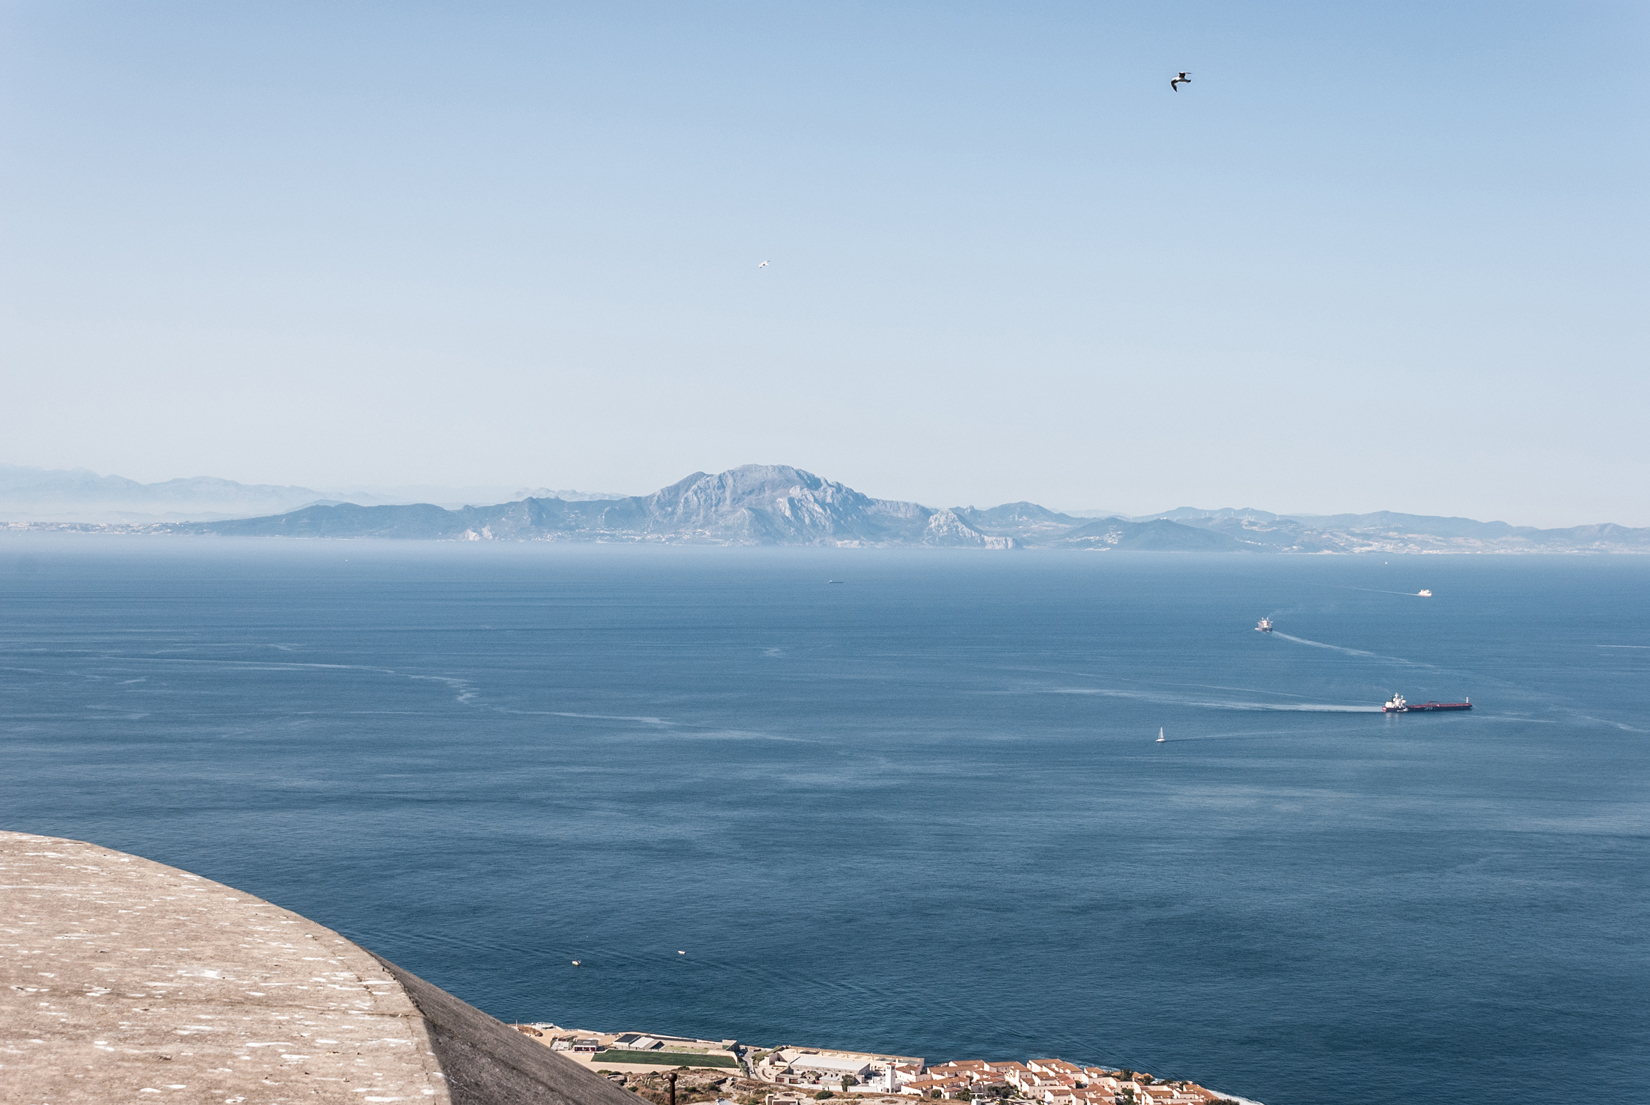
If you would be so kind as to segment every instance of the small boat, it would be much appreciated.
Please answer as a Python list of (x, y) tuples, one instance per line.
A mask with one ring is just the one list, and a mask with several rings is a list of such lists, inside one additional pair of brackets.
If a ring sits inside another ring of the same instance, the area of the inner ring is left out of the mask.
[(842, 584), (844, 581), (833, 579), (828, 579), (826, 584)]
[(1268, 617), (1263, 617), (1255, 627), (1257, 631), (1264, 632), (1273, 632), (1274, 628), (1273, 622)]
[(571, 961), (571, 965), (575, 967), (581, 967), (581, 960), (575, 959)]
[(1163, 729), (1164, 728), (1160, 727), (1160, 733), (1155, 743), (1164, 743), (1166, 740)]
[(1422, 589), (1417, 593), (1417, 597), (1433, 597), (1433, 592), (1429, 589)]

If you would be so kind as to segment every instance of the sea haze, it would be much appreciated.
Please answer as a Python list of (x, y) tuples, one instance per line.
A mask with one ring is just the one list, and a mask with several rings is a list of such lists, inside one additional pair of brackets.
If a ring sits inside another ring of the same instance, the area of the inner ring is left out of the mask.
[[(0, 540), (0, 825), (89, 840), (198, 871), (313, 917), (502, 1018), (882, 1050), (940, 1059), (1063, 1056), (1185, 1077), (1274, 1105), (1508, 1102), (1557, 1076), (1586, 1084), (1591, 1100), (1637, 1099), (1650, 1053), (1650, 805), (1650, 560), (1639, 558), (1310, 558), (241, 540), (19, 534)], [(1472, 696), (1470, 714), (1385, 716), (1376, 708), (1394, 690), (1414, 701)]]

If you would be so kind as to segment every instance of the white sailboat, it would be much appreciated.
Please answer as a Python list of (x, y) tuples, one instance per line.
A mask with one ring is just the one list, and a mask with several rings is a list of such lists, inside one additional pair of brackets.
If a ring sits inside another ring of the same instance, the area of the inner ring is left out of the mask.
[(1164, 743), (1166, 739), (1163, 728), (1160, 726), (1160, 732), (1158, 737), (1155, 743)]

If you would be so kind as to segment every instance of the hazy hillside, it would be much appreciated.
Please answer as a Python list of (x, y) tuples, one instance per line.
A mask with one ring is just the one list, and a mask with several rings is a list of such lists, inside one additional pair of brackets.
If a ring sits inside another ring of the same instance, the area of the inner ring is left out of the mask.
[(508, 487), (420, 486), (340, 490), (284, 485), (251, 485), (209, 476), (144, 483), (116, 475), (101, 475), (85, 469), (62, 470), (0, 465), (0, 522), (146, 523), (268, 516), (323, 502), (347, 502), (359, 505), (430, 503), (447, 506), (521, 499), (534, 495), (572, 500), (620, 498), (571, 490), (557, 491), (519, 489), (513, 495)]
[(1184, 507), (1157, 517), (1230, 537), (1241, 544), (1277, 552), (1379, 552), (1396, 553), (1441, 552), (1650, 552), (1650, 528), (1632, 528), (1608, 524), (1552, 529), (1513, 526), (1501, 521), (1484, 522), (1458, 517), (1423, 516), (1391, 512), (1321, 516), (1284, 516), (1251, 509), (1202, 510)]
[(650, 495), (598, 501), (534, 498), (492, 506), (448, 510), (427, 506), (316, 506), (273, 517), (177, 526), (172, 531), (231, 535), (372, 536), (483, 540), (577, 539), (588, 540), (644, 540), (733, 545), (913, 545), (990, 548), (1011, 548), (1010, 538), (982, 532), (961, 519), (956, 512), (904, 502), (874, 499), (846, 486), (788, 466), (748, 465), (718, 474), (695, 473)]
[[(252, 486), (208, 478), (147, 485), (92, 473), (0, 468), (0, 504), (32, 495), (82, 503), (193, 502), (214, 494), (228, 517), (200, 517), (199, 521), (102, 527), (39, 519), (12, 521), (12, 528), (99, 528), (184, 534), (433, 540), (550, 540), (683, 543), (719, 545), (913, 546), (990, 549), (1047, 548), (1157, 552), (1335, 553), (1497, 552), (1561, 553), (1650, 552), (1650, 530), (1604, 524), (1545, 530), (1491, 522), (1387, 512), (1325, 516), (1287, 516), (1250, 508), (1183, 508), (1140, 518), (1075, 516), (1023, 501), (987, 508), (935, 508), (912, 502), (880, 499), (791, 466), (747, 465), (716, 474), (698, 472), (647, 496), (599, 497), (577, 492), (537, 495), (487, 506), (446, 507), (429, 503), (314, 502), (318, 492), (300, 487)], [(253, 518), (245, 507), (258, 501), (282, 504)]]
[(58, 470), (0, 465), (0, 516), (13, 519), (58, 519), (86, 521), (257, 514), (284, 511), (327, 498), (321, 493), (303, 486), (249, 485), (211, 477), (194, 477), (147, 484), (114, 475), (101, 475), (84, 469)]

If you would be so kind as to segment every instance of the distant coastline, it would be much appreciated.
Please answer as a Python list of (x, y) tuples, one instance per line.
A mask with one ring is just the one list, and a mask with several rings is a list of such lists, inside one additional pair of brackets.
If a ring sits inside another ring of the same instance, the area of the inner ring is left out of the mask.
[(515, 1025), (517, 1031), (659, 1105), (691, 1105), (699, 1097), (736, 1105), (805, 1105), (839, 1096), (862, 1105), (909, 1105), (914, 1100), (966, 1101), (996, 1105), (1260, 1105), (1248, 1099), (1229, 1096), (1188, 1080), (1163, 1078), (1125, 1068), (1079, 1064), (1056, 1058), (1013, 1060), (951, 1060), (930, 1066), (920, 1057), (793, 1045), (767, 1046), (745, 1045), (734, 1039), (708, 1040), (640, 1032), (605, 1033), (540, 1022)]
[(1253, 509), (1179, 509), (1152, 516), (1078, 517), (1024, 501), (993, 507), (935, 508), (912, 502), (876, 499), (844, 485), (789, 466), (748, 465), (716, 474), (697, 472), (650, 495), (603, 498), (576, 492), (534, 495), (488, 506), (325, 502), (258, 516), (182, 521), (83, 521), (30, 518), (0, 523), (0, 531), (446, 541), (526, 541), (764, 546), (969, 548), (985, 550), (1070, 549), (1094, 551), (1283, 554), (1560, 554), (1581, 555), (1650, 553), (1650, 529), (1601, 524), (1554, 529), (1512, 526), (1506, 523), (1386, 512), (1359, 515), (1289, 516)]

